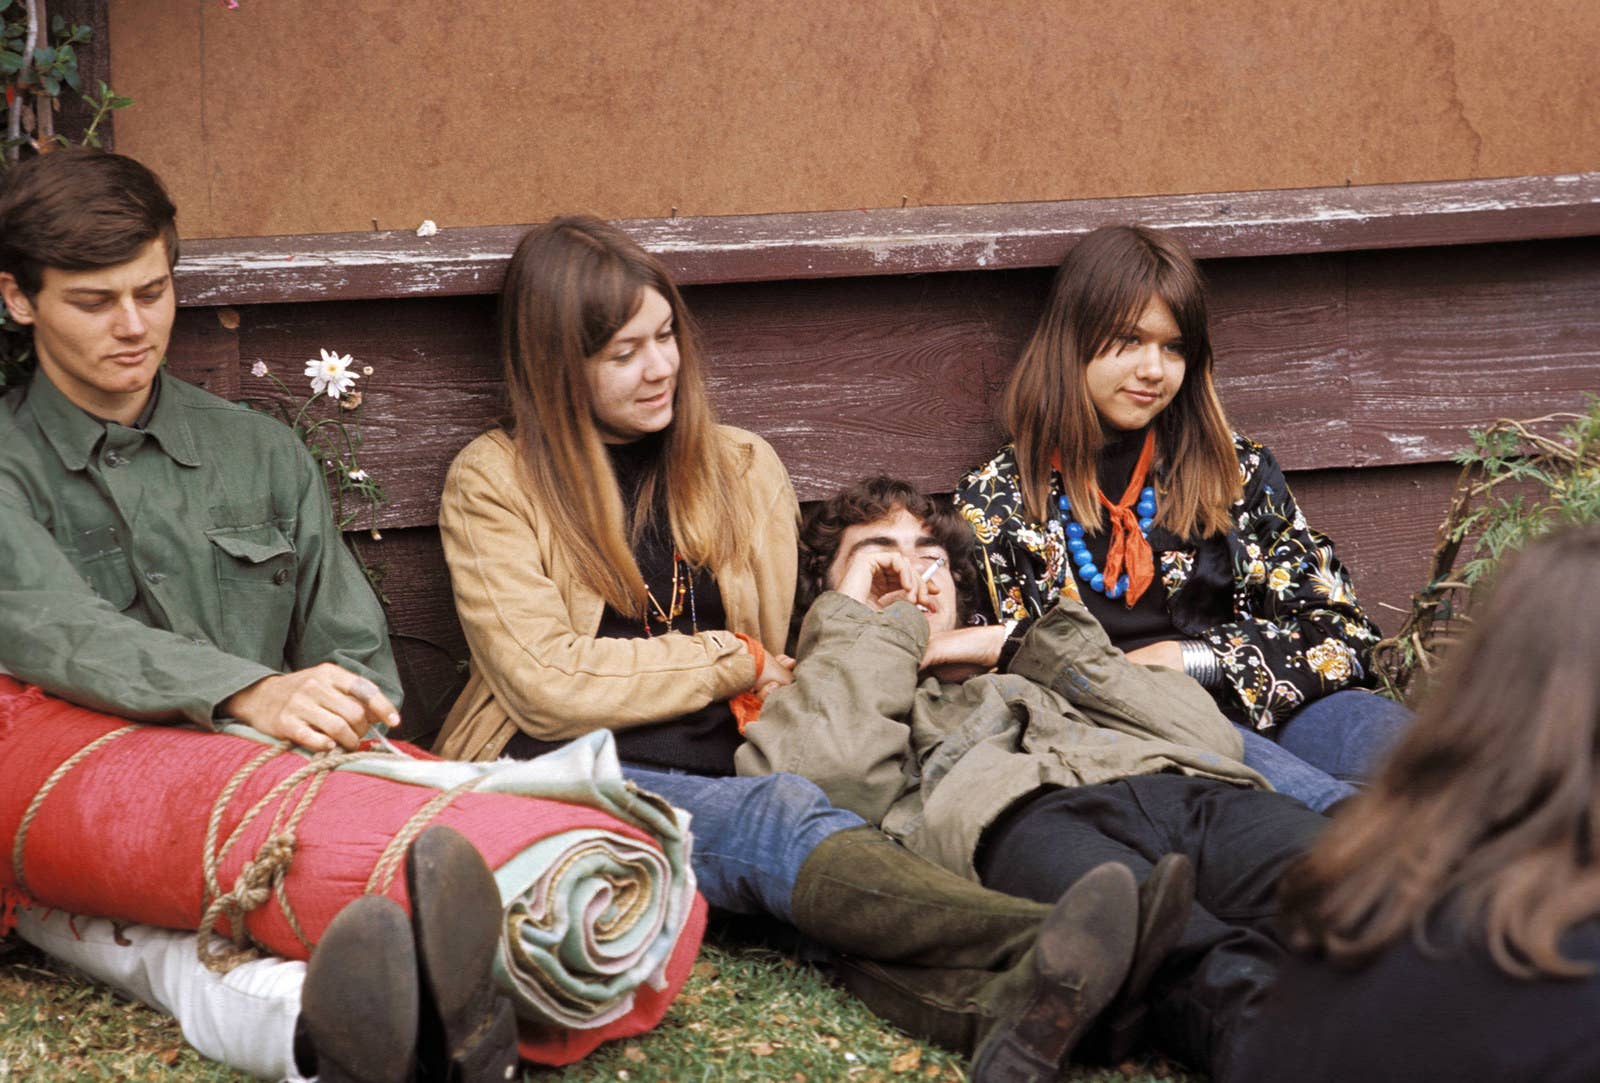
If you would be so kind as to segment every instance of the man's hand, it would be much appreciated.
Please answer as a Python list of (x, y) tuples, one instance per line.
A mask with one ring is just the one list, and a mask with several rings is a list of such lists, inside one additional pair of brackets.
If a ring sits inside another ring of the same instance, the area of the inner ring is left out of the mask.
[(764, 657), (762, 668), (755, 679), (752, 689), (757, 695), (764, 698), (773, 688), (792, 683), (795, 659), (786, 655), (776, 655), (768, 653)]
[(1182, 649), (1179, 641), (1172, 640), (1154, 642), (1126, 653), (1126, 659), (1137, 664), (1159, 666), (1183, 672)]
[(286, 739), (313, 752), (332, 750), (336, 746), (353, 751), (372, 725), (394, 726), (399, 724), (401, 716), (373, 682), (332, 663), (323, 663), (310, 668), (263, 679), (234, 694), (220, 705), (223, 712), (275, 739)]
[(874, 609), (882, 609), (897, 600), (906, 599), (916, 601), (925, 585), (919, 582), (909, 561), (902, 555), (881, 550), (863, 549), (855, 554), (848, 563), (836, 589), (840, 592)]
[(922, 671), (931, 673), (942, 681), (951, 682), (962, 681), (992, 669), (997, 663), (1007, 635), (1004, 625), (989, 626), (963, 627), (934, 633), (930, 636), (920, 667)]

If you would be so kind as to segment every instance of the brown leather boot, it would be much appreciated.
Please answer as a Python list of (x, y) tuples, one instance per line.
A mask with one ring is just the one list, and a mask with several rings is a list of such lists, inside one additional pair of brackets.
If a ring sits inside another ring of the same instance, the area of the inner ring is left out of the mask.
[(386, 897), (363, 896), (344, 907), (325, 930), (310, 959), (301, 996), (300, 1028), (309, 1040), (313, 1064), (302, 1065), (326, 1083), (408, 1083), (413, 1079), (419, 1010), (418, 976), (410, 924), (402, 907)]
[(1127, 979), (1108, 1010), (1094, 1037), (1098, 1058), (1115, 1065), (1128, 1057), (1143, 1038), (1148, 1014), (1146, 997), (1153, 974), (1180, 939), (1194, 900), (1195, 878), (1192, 862), (1183, 854), (1171, 853), (1162, 856), (1138, 888), (1139, 915), (1137, 940)]
[(1137, 885), (1129, 868), (1110, 861), (1091, 870), (1071, 886), (1048, 915), (1032, 949), (1014, 971), (996, 980), (998, 985), (1011, 987), (992, 997), (999, 1007), (997, 1020), (978, 1045), (969, 1077), (975, 1083), (1053, 1083), (1073, 1048), (1123, 984), (1133, 956), (1137, 932)]
[(516, 1077), (518, 1062), (515, 1021), (509, 1001), (494, 990), (492, 968), (500, 947), (504, 916), (493, 875), (479, 853), (466, 838), (447, 826), (437, 825), (424, 832), (408, 850), (406, 870), (421, 996), (417, 1051), (421, 1083), (503, 1083)]

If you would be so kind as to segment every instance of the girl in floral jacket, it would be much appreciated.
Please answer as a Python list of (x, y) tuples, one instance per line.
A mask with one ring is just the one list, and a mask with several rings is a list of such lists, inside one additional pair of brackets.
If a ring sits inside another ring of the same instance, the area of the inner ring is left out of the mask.
[(1201, 682), (1247, 731), (1246, 760), (1279, 788), (1322, 810), (1351, 793), (1348, 781), (1363, 777), (1410, 715), (1404, 708), (1366, 692), (1368, 652), (1380, 635), (1361, 607), (1328, 538), (1307, 526), (1269, 449), (1231, 432), (1214, 389), (1204, 282), (1196, 262), (1174, 239), (1140, 227), (1118, 226), (1094, 231), (1074, 247), (1058, 270), (1047, 307), (1008, 385), (1003, 410), (1012, 443), (961, 482), (956, 501), (979, 538), (988, 602), (998, 620), (1013, 625), (1013, 640), (1063, 594), (1081, 599), (1131, 660), (1182, 670)]

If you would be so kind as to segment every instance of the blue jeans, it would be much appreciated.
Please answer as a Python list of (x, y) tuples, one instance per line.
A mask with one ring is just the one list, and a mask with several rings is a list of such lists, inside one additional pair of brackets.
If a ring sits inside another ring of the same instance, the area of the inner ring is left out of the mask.
[(1357, 792), (1354, 784), (1368, 777), (1396, 738), (1410, 723), (1413, 714), (1404, 706), (1364, 690), (1349, 689), (1312, 701), (1283, 724), (1276, 735), (1276, 741), (1253, 729), (1238, 726), (1244, 738), (1244, 763), (1261, 773), (1279, 791), (1297, 799), (1318, 811), (1326, 811), (1331, 805)]
[(1371, 776), (1394, 743), (1413, 721), (1415, 714), (1403, 705), (1365, 690), (1347, 689), (1313, 701), (1290, 718), (1278, 732), (1277, 739), (1282, 748), (1338, 779), (1353, 782), (1363, 781)]
[(865, 821), (852, 812), (835, 808), (817, 785), (795, 775), (780, 774), (758, 777), (707, 777), (623, 764), (624, 777), (692, 814), (691, 862), (700, 890), (711, 906), (738, 913), (767, 913), (793, 925), (791, 897), (801, 867), (819, 843), (836, 833), (864, 825)]

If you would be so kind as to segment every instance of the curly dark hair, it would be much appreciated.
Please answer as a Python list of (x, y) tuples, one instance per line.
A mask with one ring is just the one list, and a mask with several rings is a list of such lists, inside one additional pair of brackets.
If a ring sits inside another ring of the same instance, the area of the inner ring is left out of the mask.
[(828, 589), (827, 574), (838, 552), (841, 536), (849, 527), (882, 519), (902, 508), (921, 521), (931, 535), (946, 551), (957, 590), (958, 619), (964, 621), (977, 610), (975, 539), (967, 522), (952, 508), (947, 500), (924, 494), (909, 482), (879, 474), (858, 482), (826, 500), (812, 505), (804, 516), (799, 536), (799, 568), (794, 619), (799, 622), (816, 598)]

